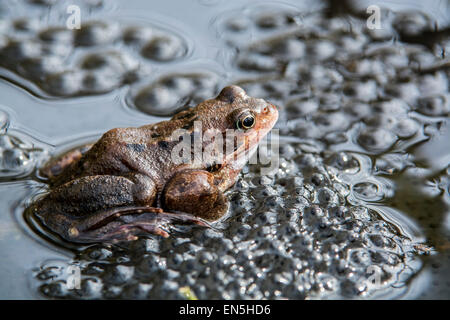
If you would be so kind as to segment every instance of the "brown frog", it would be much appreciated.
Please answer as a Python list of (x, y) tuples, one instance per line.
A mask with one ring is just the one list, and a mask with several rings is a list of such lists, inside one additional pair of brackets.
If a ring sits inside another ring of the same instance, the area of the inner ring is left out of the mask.
[(45, 165), (40, 172), (47, 178), (51, 191), (30, 206), (31, 211), (47, 227), (67, 240), (75, 242), (118, 241), (136, 239), (138, 235), (146, 232), (167, 237), (166, 225), (180, 223), (208, 226), (207, 221), (217, 220), (228, 210), (228, 204), (223, 192), (234, 184), (250, 153), (255, 150), (260, 140), (271, 130), (278, 118), (278, 112), (275, 106), (264, 100), (250, 97), (239, 86), (228, 86), (214, 99), (204, 101), (196, 106), (180, 112), (170, 120), (135, 128), (116, 128), (105, 133), (95, 144), (71, 151)]

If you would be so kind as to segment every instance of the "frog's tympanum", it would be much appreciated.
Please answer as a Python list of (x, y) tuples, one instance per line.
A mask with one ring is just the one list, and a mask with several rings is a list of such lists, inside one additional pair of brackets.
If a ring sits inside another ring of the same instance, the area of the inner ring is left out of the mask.
[[(222, 193), (234, 184), (249, 155), (255, 150), (260, 140), (271, 130), (278, 118), (277, 109), (271, 104), (261, 99), (249, 97), (241, 87), (229, 86), (223, 89), (217, 97), (180, 112), (170, 120), (135, 128), (116, 128), (105, 133), (95, 144), (71, 151), (48, 163), (40, 171), (47, 178), (51, 191), (36, 201), (29, 209), (47, 227), (67, 240), (75, 242), (118, 241), (136, 239), (138, 235), (146, 232), (167, 237), (168, 233), (164, 227), (170, 224), (196, 224), (209, 227), (208, 221), (218, 220), (228, 209), (228, 202)], [(209, 132), (217, 132), (215, 138), (200, 139), (199, 148), (195, 138)], [(179, 147), (187, 140), (194, 141), (189, 149)], [(179, 158), (193, 160), (200, 156), (201, 161), (179, 161)], [(209, 148), (211, 156), (201, 156)]]

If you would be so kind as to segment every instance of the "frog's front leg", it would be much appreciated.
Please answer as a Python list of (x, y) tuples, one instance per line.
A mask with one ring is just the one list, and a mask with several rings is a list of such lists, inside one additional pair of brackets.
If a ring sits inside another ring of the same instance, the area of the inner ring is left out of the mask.
[(103, 175), (83, 177), (69, 182), (56, 188), (50, 193), (35, 203), (31, 209), (34, 214), (39, 217), (43, 224), (67, 240), (77, 242), (88, 242), (118, 240), (130, 240), (135, 239), (137, 234), (143, 231), (167, 237), (167, 232), (162, 229), (165, 224), (172, 223), (193, 223), (205, 225), (201, 220), (186, 214), (173, 214), (165, 213), (159, 208), (151, 207), (155, 200), (156, 194), (156, 186), (149, 177), (139, 174), (133, 174), (127, 177)]
[(228, 203), (224, 195), (219, 189), (217, 185), (219, 182), (215, 179), (214, 175), (207, 171), (201, 170), (187, 170), (176, 173), (169, 181), (163, 192), (163, 203), (165, 208), (170, 211), (180, 211), (189, 213), (207, 220), (217, 220), (227, 212), (228, 208)]
[(78, 161), (94, 144), (87, 144), (68, 151), (46, 163), (39, 171), (42, 176), (49, 179), (51, 183), (58, 175), (59, 175), (68, 167), (73, 163)]

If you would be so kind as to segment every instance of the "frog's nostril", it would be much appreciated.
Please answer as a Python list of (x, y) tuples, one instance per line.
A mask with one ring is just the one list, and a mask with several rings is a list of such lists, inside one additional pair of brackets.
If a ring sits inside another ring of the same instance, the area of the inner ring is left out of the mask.
[(264, 114), (268, 114), (269, 113), (274, 112), (276, 111), (276, 107), (274, 105), (270, 104), (269, 104), (265, 106), (262, 111)]

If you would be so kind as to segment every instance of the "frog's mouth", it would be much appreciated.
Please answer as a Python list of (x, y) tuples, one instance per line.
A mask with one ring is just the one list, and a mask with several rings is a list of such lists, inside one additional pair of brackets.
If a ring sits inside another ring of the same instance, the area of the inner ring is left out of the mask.
[(242, 141), (238, 141), (236, 148), (233, 153), (226, 156), (224, 160), (224, 164), (232, 167), (237, 170), (242, 169), (246, 164), (254, 155), (258, 148), (260, 142), (264, 139), (271, 128), (272, 127), (263, 129), (259, 130), (255, 130), (250, 133), (246, 135), (240, 135), (239, 139)]

